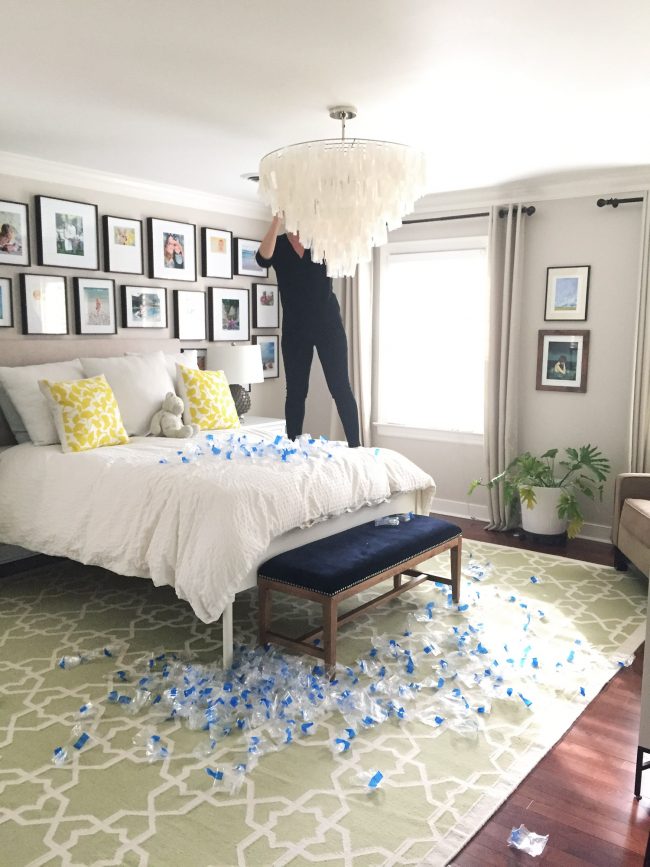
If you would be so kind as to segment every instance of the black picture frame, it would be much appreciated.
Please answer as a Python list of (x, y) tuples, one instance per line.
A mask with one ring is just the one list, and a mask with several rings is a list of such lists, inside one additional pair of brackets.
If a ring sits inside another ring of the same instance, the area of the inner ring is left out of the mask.
[(122, 288), (122, 323), (124, 328), (166, 329), (168, 325), (167, 308), (167, 289), (162, 287), (134, 286), (124, 284)]
[[(213, 342), (226, 341), (233, 342), (246, 341), (250, 340), (250, 294), (248, 289), (232, 287), (208, 287), (208, 302), (209, 340)], [(229, 315), (231, 310), (235, 311), (233, 315)]]
[(104, 258), (104, 264), (106, 272), (144, 275), (144, 232), (142, 220), (111, 215), (104, 215), (102, 219)]
[(587, 391), (587, 382), (590, 336), (590, 330), (539, 330), (538, 335), (538, 348), (536, 382), (536, 390), (582, 393)]
[(233, 279), (233, 233), (229, 230), (207, 227), (201, 227), (201, 252), (202, 276), (207, 278), (228, 279)]
[(258, 265), (255, 259), (255, 255), (262, 241), (236, 237), (235, 240), (233, 258), (233, 269), (235, 274), (239, 276), (249, 276), (261, 278), (268, 278), (268, 268), (264, 268)]
[(253, 328), (258, 329), (279, 328), (280, 323), (279, 310), (280, 304), (279, 293), (277, 284), (264, 283), (252, 283), (253, 295)]
[(68, 322), (66, 280), (64, 276), (44, 274), (20, 274), (20, 285), (22, 325), (23, 335), (60, 335), (69, 333)]
[(0, 277), (0, 327), (13, 327), (13, 312), (12, 289), (12, 282), (11, 278)]
[(181, 340), (206, 340), (206, 292), (199, 290), (174, 289), (173, 294), (174, 322), (174, 336)]
[(268, 379), (279, 378), (280, 373), (279, 340), (279, 335), (256, 335), (251, 339), (254, 344), (260, 345), (262, 357), (263, 375), (265, 380)]
[(30, 253), (29, 208), (26, 203), (16, 202), (5, 200), (0, 200), (0, 265), (27, 266), (31, 265)]
[(36, 209), (37, 265), (82, 270), (99, 270), (99, 244), (98, 205), (53, 197), (38, 195), (35, 198)]
[(148, 231), (149, 275), (152, 279), (159, 279), (167, 281), (177, 281), (196, 282), (196, 224), (156, 218), (147, 218)]
[(75, 277), (73, 284), (74, 309), (75, 313), (75, 333), (84, 335), (99, 334), (105, 335), (117, 333), (117, 318), (115, 298), (115, 281), (109, 278)]

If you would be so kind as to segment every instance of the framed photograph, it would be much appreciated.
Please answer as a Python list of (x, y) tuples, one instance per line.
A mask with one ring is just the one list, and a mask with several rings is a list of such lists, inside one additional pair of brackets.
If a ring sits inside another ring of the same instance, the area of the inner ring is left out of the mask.
[(30, 266), (28, 205), (10, 201), (0, 200), (0, 264), (6, 264), (24, 266)]
[(547, 268), (545, 320), (566, 320), (583, 321), (587, 319), (587, 306), (590, 270), (590, 266), (570, 266), (566, 267), (551, 267)]
[(210, 341), (248, 341), (250, 336), (249, 295), (249, 289), (216, 287), (209, 287), (208, 292), (210, 335)]
[(36, 195), (37, 263), (41, 265), (90, 270), (99, 270), (98, 249), (98, 211), (96, 205)]
[(105, 270), (111, 272), (137, 274), (144, 274), (143, 233), (142, 221), (133, 219), (104, 215), (103, 220), (103, 230)]
[(275, 284), (265, 284), (253, 283), (253, 290), (254, 301), (253, 312), (253, 328), (279, 328), (279, 303), (278, 286)]
[(279, 340), (278, 335), (256, 335), (252, 340), (254, 344), (260, 344), (264, 379), (271, 378), (279, 378)]
[(13, 326), (13, 313), (12, 302), (11, 279), (7, 278), (0, 278), (0, 327), (9, 327)]
[(195, 349), (187, 347), (188, 348), (181, 348), (181, 353), (193, 351), (197, 353), (197, 365), (200, 370), (206, 370), (206, 361), (207, 349), (202, 347), (203, 348), (197, 348)]
[(150, 273), (151, 278), (169, 280), (196, 281), (196, 228), (194, 224), (184, 223), (153, 218), (148, 218), (149, 261)]
[(232, 266), (232, 231), (203, 227), (202, 232), (202, 276), (223, 279), (232, 279), (233, 275)]
[(268, 269), (260, 267), (255, 259), (255, 255), (261, 243), (260, 241), (239, 238), (235, 238), (235, 250), (234, 254), (235, 272), (238, 275), (268, 278)]
[(115, 282), (111, 279), (98, 279), (91, 277), (74, 277), (74, 284), (75, 328), (77, 334), (115, 334), (117, 330), (115, 302)]
[(550, 330), (538, 332), (537, 385), (537, 390), (547, 390), (586, 393), (590, 334), (589, 330), (571, 331)]
[(182, 340), (206, 340), (206, 332), (205, 292), (201, 291), (181, 290), (174, 290), (173, 300), (174, 306), (174, 336)]
[(68, 334), (68, 327), (66, 296), (66, 282), (63, 276), (27, 274), (21, 274), (21, 301), (23, 334)]
[(122, 285), (122, 315), (123, 327), (156, 328), (167, 328), (167, 312), (166, 289), (157, 287), (147, 287)]

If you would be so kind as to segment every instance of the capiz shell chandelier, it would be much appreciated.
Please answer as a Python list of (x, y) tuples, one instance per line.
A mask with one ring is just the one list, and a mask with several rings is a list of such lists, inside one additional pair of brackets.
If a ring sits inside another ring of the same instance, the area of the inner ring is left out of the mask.
[(350, 106), (338, 106), (329, 110), (330, 117), (342, 121), (342, 138), (302, 142), (275, 150), (262, 158), (259, 170), (259, 194), (275, 214), (282, 215), (287, 232), (298, 234), (304, 247), (310, 249), (312, 262), (325, 262), (329, 277), (353, 276), (358, 264), (370, 261), (372, 247), (386, 244), (388, 231), (401, 225), (403, 216), (413, 210), (414, 203), (424, 192), (426, 171), (424, 155), (404, 145), (390, 142), (345, 137), (345, 121), (356, 117), (356, 109)]

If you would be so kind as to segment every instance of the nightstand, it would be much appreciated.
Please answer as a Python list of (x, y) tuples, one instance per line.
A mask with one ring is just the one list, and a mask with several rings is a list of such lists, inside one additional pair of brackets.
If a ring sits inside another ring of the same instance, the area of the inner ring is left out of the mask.
[(286, 432), (285, 420), (281, 418), (263, 417), (255, 416), (251, 414), (244, 415), (241, 430), (250, 433), (255, 433), (269, 437), (274, 437), (278, 435), (284, 436)]

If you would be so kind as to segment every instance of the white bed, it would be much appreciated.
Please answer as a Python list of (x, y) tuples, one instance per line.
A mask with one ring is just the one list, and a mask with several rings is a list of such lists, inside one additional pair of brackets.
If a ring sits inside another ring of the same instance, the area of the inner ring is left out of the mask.
[[(225, 665), (232, 656), (232, 602), (239, 591), (255, 586), (257, 566), (271, 555), (382, 515), (411, 509), (428, 513), (435, 490), (433, 480), (410, 461), (392, 450), (354, 449), (334, 445), (331, 460), (310, 451), (308, 458), (227, 461), (210, 453), (204, 432), (193, 441), (133, 436), (127, 444), (65, 455), (59, 446), (15, 445), (0, 452), (0, 542), (101, 566), (119, 574), (149, 578), (157, 585), (172, 585), (179, 597), (188, 601), (199, 619), (211, 623), (223, 616)], [(61, 359), (61, 342), (44, 340), (23, 364)], [(134, 349), (124, 340), (91, 341), (95, 356)], [(177, 341), (141, 340), (139, 350), (162, 349), (179, 351)], [(80, 353), (81, 340), (65, 340), (70, 358)], [(250, 441), (258, 440), (264, 432), (244, 428)], [(216, 445), (232, 433), (214, 432)], [(0, 360), (6, 364), (5, 341), (0, 346)], [(202, 456), (193, 455), (193, 442), (202, 447)], [(44, 343), (56, 345), (55, 359)]]

